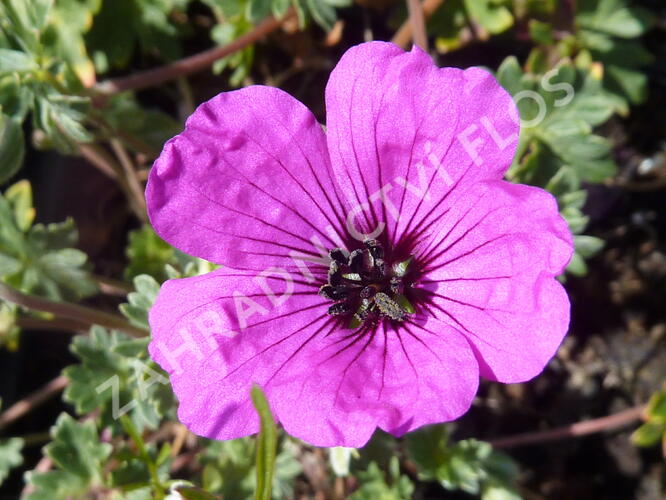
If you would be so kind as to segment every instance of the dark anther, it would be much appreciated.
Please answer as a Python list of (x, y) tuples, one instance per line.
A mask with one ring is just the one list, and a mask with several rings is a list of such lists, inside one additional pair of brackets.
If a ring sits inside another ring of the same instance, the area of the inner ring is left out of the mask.
[(328, 283), (335, 287), (339, 286), (342, 282), (342, 272), (339, 265), (336, 261), (332, 261), (329, 268), (328, 275)]
[(361, 249), (358, 249), (351, 252), (349, 259), (349, 267), (353, 273), (360, 273), (366, 270), (364, 265), (366, 258), (365, 251)]
[(384, 259), (384, 250), (380, 243), (375, 239), (368, 239), (364, 241), (364, 244), (369, 251), (373, 258), (378, 259)]
[(414, 308), (409, 299), (409, 285), (406, 281), (407, 271), (411, 258), (397, 262), (386, 262), (384, 248), (377, 240), (370, 239), (363, 241), (363, 246), (350, 252), (337, 247), (329, 252), (331, 260), (328, 272), (328, 283), (323, 285), (319, 290), (320, 295), (334, 302), (328, 309), (328, 314), (334, 316), (347, 316), (347, 327), (355, 329), (365, 325), (375, 324), (384, 318), (396, 321), (404, 321), (405, 315), (415, 313)]
[(404, 287), (403, 283), (402, 278), (393, 276), (390, 281), (390, 286), (391, 292), (395, 294), (400, 295), (404, 293)]
[(349, 254), (346, 250), (338, 248), (334, 248), (329, 253), (329, 257), (340, 265), (347, 265), (349, 256)]
[(329, 307), (328, 312), (329, 315), (334, 316), (343, 315), (349, 313), (351, 309), (349, 305), (345, 302), (338, 302)]
[(322, 286), (319, 291), (320, 295), (331, 300), (336, 301), (342, 300), (348, 297), (348, 292), (345, 287), (337, 286), (332, 286), (327, 284)]

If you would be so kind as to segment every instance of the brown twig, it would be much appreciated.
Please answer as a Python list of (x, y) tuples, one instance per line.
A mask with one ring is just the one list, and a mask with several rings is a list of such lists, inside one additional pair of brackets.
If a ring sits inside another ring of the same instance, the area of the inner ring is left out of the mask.
[(110, 143), (111, 147), (119, 162), (123, 170), (130, 201), (134, 206), (134, 211), (142, 222), (148, 222), (147, 209), (142, 186), (138, 178), (136, 170), (132, 161), (121, 141), (116, 138), (111, 138)]
[(646, 407), (645, 405), (640, 405), (612, 415), (580, 422), (567, 426), (545, 431), (530, 432), (487, 441), (497, 448), (509, 448), (558, 440), (577, 437), (614, 429), (628, 425), (640, 419)]
[(239, 37), (227, 45), (213, 48), (192, 56), (174, 62), (164, 66), (123, 77), (102, 82), (95, 86), (94, 90), (103, 95), (113, 95), (125, 91), (142, 89), (161, 84), (168, 81), (200, 71), (212, 65), (215, 61), (234, 53), (250, 45), (279, 28), (283, 23), (296, 15), (295, 10), (291, 7), (281, 19), (270, 16), (256, 26), (249, 32)]
[[(412, 39), (413, 25), (411, 18), (404, 22), (394, 36), (392, 40), (393, 43), (403, 48), (407, 47)], [(424, 21), (424, 33), (425, 31), (425, 22), (444, 2), (444, 0), (424, 0), (422, 7), (422, 14)]]
[(137, 176), (127, 169), (125, 164), (120, 164), (101, 146), (97, 144), (87, 144), (79, 143), (77, 145), (79, 153), (87, 160), (101, 171), (114, 180), (115, 180), (125, 195), (132, 210), (139, 219), (144, 222), (148, 221), (142, 187), (133, 186), (133, 182), (139, 182)]
[(26, 316), (21, 316), (16, 318), (16, 325), (20, 328), (34, 330), (52, 330), (72, 332), (83, 334), (87, 332), (89, 328), (89, 325), (78, 321), (60, 318), (48, 319), (37, 318)]
[(63, 390), (69, 382), (69, 379), (62, 374), (45, 385), (11, 406), (0, 415), (0, 430), (2, 430), (12, 423), (53, 397)]
[(23, 307), (33, 310), (51, 313), (57, 317), (77, 321), (89, 325), (98, 325), (109, 328), (121, 330), (135, 337), (143, 337), (149, 334), (146, 330), (136, 327), (120, 316), (89, 308), (80, 305), (54, 301), (43, 298), (25, 294), (8, 286), (4, 283), (0, 283), (0, 299), (11, 302)]
[(134, 291), (134, 287), (131, 285), (122, 281), (100, 275), (92, 274), (91, 277), (96, 283), (102, 293), (115, 296), (125, 296)]
[(89, 144), (79, 143), (77, 146), (80, 155), (99, 170), (110, 178), (116, 180), (118, 177), (118, 172), (111, 157), (102, 149)]
[(428, 40), (426, 31), (423, 7), (420, 0), (407, 0), (407, 4), (409, 15), (409, 23), (412, 29), (412, 37), (414, 44), (420, 46), (424, 51), (428, 51)]

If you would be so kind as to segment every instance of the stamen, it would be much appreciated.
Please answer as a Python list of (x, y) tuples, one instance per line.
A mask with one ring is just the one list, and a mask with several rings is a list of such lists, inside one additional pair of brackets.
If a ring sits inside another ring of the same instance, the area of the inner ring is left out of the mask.
[(412, 258), (389, 265), (385, 260), (386, 253), (380, 242), (373, 239), (363, 241), (363, 247), (349, 252), (344, 249), (334, 248), (329, 253), (331, 261), (328, 273), (328, 283), (320, 287), (319, 294), (335, 303), (328, 310), (328, 314), (334, 316), (349, 316), (348, 327), (357, 328), (365, 323), (376, 322), (384, 318), (395, 321), (402, 321), (406, 315), (414, 313), (414, 308), (404, 293), (410, 286), (405, 281)]

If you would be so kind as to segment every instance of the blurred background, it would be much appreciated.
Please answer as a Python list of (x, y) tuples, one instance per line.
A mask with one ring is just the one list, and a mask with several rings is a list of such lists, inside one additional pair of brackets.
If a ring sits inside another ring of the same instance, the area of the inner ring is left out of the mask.
[[(279, 86), (303, 102), (325, 123), (324, 88), (331, 70), (348, 47), (368, 40), (390, 40), (408, 50), (414, 41), (428, 50), (439, 66), (487, 66), (513, 96), (532, 90), (539, 98), (519, 100), (521, 117), (532, 124), (522, 128), (518, 154), (506, 178), (542, 187), (557, 196), (560, 209), (575, 234), (576, 254), (562, 279), (572, 299), (572, 331), (543, 375), (529, 383), (510, 385), (483, 383), (471, 411), (455, 423), (432, 427), (398, 440), (378, 432), (365, 449), (316, 449), (281, 434), (272, 497), (278, 499), (614, 499), (666, 499), (664, 458), (666, 441), (666, 6), (657, 0), (65, 0), (4, 0), (0, 1), (0, 439), (0, 499), (239, 499), (255, 497), (255, 438), (216, 443), (195, 437), (176, 421), (172, 391), (146, 353), (147, 312), (163, 280), (208, 272), (212, 265), (183, 254), (161, 241), (147, 224), (143, 189), (152, 161), (197, 105), (218, 93), (253, 84)], [(570, 103), (557, 106), (562, 82), (575, 89)]]

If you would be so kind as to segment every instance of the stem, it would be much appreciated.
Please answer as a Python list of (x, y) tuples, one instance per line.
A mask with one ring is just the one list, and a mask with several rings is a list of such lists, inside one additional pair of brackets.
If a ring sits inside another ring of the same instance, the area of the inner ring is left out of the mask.
[(90, 276), (96, 283), (102, 293), (115, 296), (125, 296), (134, 291), (134, 287), (128, 283), (118, 280), (99, 275), (93, 274)]
[(143, 192), (141, 188), (132, 187), (132, 183), (131, 176), (136, 180), (136, 175), (130, 175), (125, 165), (119, 165), (110, 155), (105, 149), (95, 144), (87, 144), (79, 143), (77, 146), (80, 154), (87, 160), (108, 176), (117, 182), (119, 186), (125, 195), (134, 214), (142, 221), (147, 221), (147, 217)]
[(72, 320), (59, 318), (51, 319), (45, 319), (26, 316), (21, 316), (16, 318), (16, 326), (22, 329), (37, 330), (49, 330), (73, 332), (80, 334), (86, 334), (90, 326), (81, 322)]
[(136, 327), (120, 316), (79, 305), (62, 302), (58, 302), (43, 298), (25, 294), (6, 285), (0, 282), (0, 299), (17, 304), (28, 309), (50, 313), (60, 318), (74, 320), (89, 325), (98, 325), (109, 328), (123, 331), (135, 337), (143, 337), (149, 335), (149, 332), (142, 328)]
[(28, 413), (53, 397), (63, 390), (69, 382), (69, 379), (63, 375), (60, 375), (29, 395), (11, 406), (0, 415), (0, 431), (12, 423)]
[(532, 432), (510, 436), (487, 441), (494, 447), (499, 448), (509, 448), (582, 436), (626, 426), (640, 419), (647, 405), (640, 405), (612, 415), (580, 422), (567, 426), (545, 431)]
[(165, 497), (165, 493), (159, 478), (156, 464), (150, 455), (140, 434), (131, 419), (126, 415), (120, 416), (121, 425), (136, 445), (141, 458), (147, 465), (153, 485), (156, 491), (156, 499), (162, 499)]
[(215, 47), (200, 53), (163, 66), (124, 77), (108, 80), (100, 83), (92, 88), (102, 95), (111, 95), (130, 90), (137, 90), (162, 84), (168, 81), (200, 71), (210, 66), (216, 61), (240, 50), (254, 43), (263, 37), (278, 29), (283, 23), (296, 15), (295, 11), (292, 6), (280, 20), (270, 16), (264, 20), (249, 32), (241, 36), (229, 44), (219, 47)]
[[(411, 18), (404, 22), (394, 36), (392, 40), (393, 43), (403, 48), (406, 48), (412, 38), (413, 24), (412, 24)], [(424, 0), (422, 6), (422, 10), (424, 21), (428, 19), (444, 2), (444, 0)]]
[(116, 180), (118, 177), (117, 169), (114, 168), (113, 161), (104, 151), (99, 148), (96, 148), (89, 144), (81, 143), (77, 145), (79, 154), (111, 179)]
[(407, 4), (409, 15), (409, 22), (412, 29), (412, 36), (414, 44), (420, 46), (424, 51), (428, 52), (428, 40), (426, 31), (423, 6), (420, 0), (407, 0)]
[(135, 212), (142, 222), (148, 222), (147, 211), (146, 204), (142, 187), (136, 173), (133, 163), (121, 141), (116, 138), (110, 138), (110, 144), (124, 172), (124, 175), (127, 182), (127, 188), (128, 192), (131, 196), (130, 200), (135, 204)]

